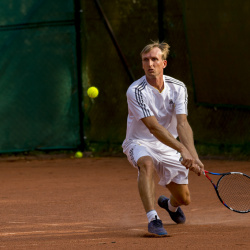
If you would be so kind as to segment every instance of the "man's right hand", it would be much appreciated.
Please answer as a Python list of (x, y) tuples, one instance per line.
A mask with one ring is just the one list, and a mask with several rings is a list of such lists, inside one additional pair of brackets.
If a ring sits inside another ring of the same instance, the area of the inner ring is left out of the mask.
[(192, 165), (189, 169), (195, 173), (199, 176), (202, 174), (202, 171), (199, 165), (197, 164), (193, 164), (195, 165)]
[(201, 175), (202, 171), (202, 170), (198, 164), (196, 164), (195, 160), (187, 150), (185, 150), (181, 152), (181, 158), (180, 160), (181, 164), (195, 173), (199, 176)]
[(182, 165), (183, 165), (187, 168), (188, 168), (192, 167), (195, 163), (195, 159), (192, 156), (187, 149), (184, 148), (180, 153), (181, 153), (181, 157), (180, 161)]

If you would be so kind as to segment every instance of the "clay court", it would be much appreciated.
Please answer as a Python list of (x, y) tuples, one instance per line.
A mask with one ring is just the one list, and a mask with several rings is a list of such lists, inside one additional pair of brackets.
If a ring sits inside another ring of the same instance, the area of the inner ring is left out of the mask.
[[(183, 208), (187, 218), (186, 225), (174, 225), (165, 211), (157, 206), (158, 213), (164, 224), (170, 236), (163, 238), (153, 238), (147, 236), (147, 219), (140, 200), (137, 188), (137, 170), (131, 167), (125, 158), (91, 158), (73, 159), (69, 157), (58, 159), (42, 159), (0, 160), (0, 183), (1, 187), (0, 200), (0, 249), (152, 249), (250, 249), (250, 214), (241, 214), (233, 212), (223, 206), (219, 201), (211, 184), (204, 176), (198, 177), (194, 174), (190, 173), (190, 186), (192, 202), (189, 206)], [(213, 160), (203, 160), (207, 170), (216, 172), (239, 171), (250, 175), (250, 162), (221, 161)], [(156, 189), (157, 197), (162, 194), (168, 195), (167, 191), (157, 184)]]

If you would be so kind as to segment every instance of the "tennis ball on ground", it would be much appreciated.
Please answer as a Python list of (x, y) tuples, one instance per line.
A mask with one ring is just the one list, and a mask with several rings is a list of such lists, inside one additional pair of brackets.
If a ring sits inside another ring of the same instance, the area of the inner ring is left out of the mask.
[(78, 158), (82, 158), (83, 157), (83, 153), (81, 151), (77, 151), (75, 154), (75, 157)]
[(89, 89), (88, 87), (87, 93), (90, 98), (96, 98), (98, 96), (99, 92), (99, 90), (95, 87), (90, 87)]

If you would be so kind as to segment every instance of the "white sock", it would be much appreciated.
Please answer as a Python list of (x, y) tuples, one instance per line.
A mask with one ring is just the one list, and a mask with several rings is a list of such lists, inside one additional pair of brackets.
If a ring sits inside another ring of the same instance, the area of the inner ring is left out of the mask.
[(155, 216), (157, 216), (157, 219), (160, 219), (156, 211), (154, 210), (149, 211), (147, 214), (146, 213), (148, 220), (149, 224), (152, 220), (155, 220)]
[(176, 212), (178, 208), (179, 207), (175, 207), (171, 205), (170, 200), (169, 198), (168, 203), (168, 209), (172, 212)]

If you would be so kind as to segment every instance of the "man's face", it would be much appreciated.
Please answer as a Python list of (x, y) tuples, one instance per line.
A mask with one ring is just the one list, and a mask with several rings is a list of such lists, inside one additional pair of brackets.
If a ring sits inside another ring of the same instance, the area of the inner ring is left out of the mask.
[(154, 48), (150, 51), (147, 53), (142, 54), (142, 67), (144, 71), (146, 76), (150, 78), (155, 78), (163, 74), (163, 70), (167, 65), (167, 61), (162, 59), (162, 53), (160, 49), (156, 47), (157, 48)]

